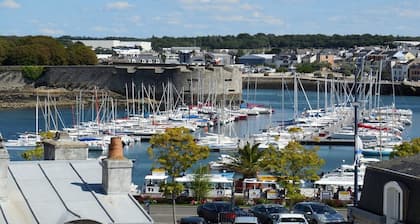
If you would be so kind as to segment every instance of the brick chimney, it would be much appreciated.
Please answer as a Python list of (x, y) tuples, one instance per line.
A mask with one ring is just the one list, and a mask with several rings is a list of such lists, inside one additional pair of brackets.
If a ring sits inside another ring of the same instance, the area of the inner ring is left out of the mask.
[(108, 157), (102, 161), (102, 184), (106, 194), (125, 194), (130, 192), (130, 187), (132, 183), (132, 169), (133, 165), (132, 161), (128, 159), (123, 156), (123, 145), (120, 137), (112, 137), (108, 152)]
[(52, 139), (48, 139), (43, 141), (44, 149), (44, 160), (86, 160), (88, 157), (88, 145), (79, 141), (75, 141), (71, 139), (67, 132), (56, 132), (56, 136)]
[(10, 160), (10, 158), (8, 152), (4, 146), (3, 145), (3, 140), (0, 134), (0, 202), (3, 201), (7, 200), (8, 193), (8, 168)]

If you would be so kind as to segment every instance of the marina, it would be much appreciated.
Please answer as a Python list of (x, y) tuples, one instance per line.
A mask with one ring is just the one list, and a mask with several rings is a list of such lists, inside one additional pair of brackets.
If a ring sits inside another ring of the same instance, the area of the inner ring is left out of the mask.
[[(242, 120), (223, 126), (219, 126), (208, 127), (207, 131), (215, 134), (222, 133), (227, 136), (245, 138), (252, 134), (260, 134), (284, 120), (292, 118), (294, 110), (293, 105), (293, 100), (289, 97), (285, 99), (284, 103), (281, 102), (282, 94), (281, 88), (276, 90), (258, 90), (251, 95), (256, 97), (256, 103), (263, 105), (269, 105), (275, 112), (271, 114), (266, 114), (255, 116), (248, 116), (247, 120)], [(33, 109), (20, 109), (18, 110), (4, 110), (0, 111), (2, 117), (1, 124), (3, 137), (7, 139), (13, 139), (17, 137), (15, 133), (22, 133), (33, 130), (34, 124), (35, 114)], [(125, 154), (128, 158), (136, 160), (133, 171), (133, 182), (139, 186), (142, 186), (144, 182), (144, 176), (150, 173), (152, 163), (148, 157), (146, 150), (148, 143), (143, 141), (125, 147)], [(318, 153), (326, 162), (321, 171), (327, 172), (340, 166), (344, 162), (353, 162), (354, 146), (326, 145), (321, 145)], [(396, 96), (397, 107), (402, 108), (410, 108), (413, 112), (412, 118), (413, 124), (406, 127), (405, 131), (402, 133), (402, 137), (406, 140), (416, 137), (416, 133), (420, 130), (416, 123), (420, 116), (420, 107), (416, 105), (416, 97)], [(71, 109), (60, 109), (63, 120), (69, 124), (71, 124), (72, 113)], [(9, 151), (12, 160), (22, 160), (20, 155), (23, 150), (10, 149)], [(217, 152), (212, 152), (209, 158), (196, 165), (205, 164), (211, 161), (215, 161), (221, 153)], [(299, 98), (299, 108), (305, 108), (306, 104), (304, 95), (300, 91)], [(316, 92), (307, 92), (308, 101), (317, 102), (317, 96)], [(392, 100), (392, 96), (382, 96), (383, 105), (388, 105)], [(90, 152), (90, 157), (94, 158), (103, 154), (98, 150), (97, 152)], [(205, 135), (205, 128), (193, 133), (197, 135)], [(350, 144), (351, 140), (342, 141), (346, 144)], [(243, 99), (246, 99), (246, 91), (244, 91)], [(337, 140), (323, 140), (323, 142), (333, 141)], [(290, 93), (286, 92), (285, 96)], [(314, 144), (319, 142), (313, 141)]]

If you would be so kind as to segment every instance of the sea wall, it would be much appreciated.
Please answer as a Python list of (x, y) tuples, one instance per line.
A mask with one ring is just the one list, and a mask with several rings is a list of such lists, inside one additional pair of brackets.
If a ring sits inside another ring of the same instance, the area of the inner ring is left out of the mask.
[[(260, 76), (256, 75), (248, 78), (247, 76), (243, 77), (243, 89), (251, 88), (251, 89), (255, 88), (255, 84), (258, 89), (281, 89), (283, 79), (285, 87), (286, 88), (293, 91), (294, 85), (294, 77), (290, 75), (286, 76)], [(402, 82), (392, 82), (383, 80), (381, 83), (379, 91), (380, 91), (381, 95), (391, 95), (395, 92), (395, 95), (420, 96), (420, 82), (410, 82), (406, 81)], [(300, 81), (303, 87), (307, 91), (318, 91), (316, 90), (324, 91), (324, 87), (325, 79), (321, 78), (317, 79), (317, 78), (301, 76)], [(342, 83), (352, 84), (353, 80), (342, 80), (338, 79), (333, 82), (344, 84)], [(372, 92), (375, 92), (377, 87), (375, 84), (372, 88)], [(331, 80), (328, 80), (328, 89), (331, 85)], [(366, 84), (366, 92), (368, 89), (370, 84)], [(301, 89), (300, 83), (297, 88)]]
[[(242, 84), (241, 73), (235, 68), (220, 66), (209, 67), (199, 66), (173, 65), (150, 66), (132, 65), (111, 65), (107, 66), (46, 66), (43, 75), (38, 79), (34, 81), (29, 80), (23, 77), (20, 67), (0, 67), (0, 91), (39, 88), (55, 89), (60, 88), (67, 90), (91, 90), (95, 89), (108, 90), (121, 95), (125, 96), (127, 87), (130, 96), (132, 96), (132, 85), (134, 85), (134, 95), (138, 95), (141, 91), (141, 85), (151, 98), (152, 93), (157, 100), (161, 95), (170, 93), (173, 97), (178, 98), (183, 97), (189, 104), (189, 101), (197, 102), (198, 100), (203, 101), (207, 99), (221, 99), (224, 93), (227, 95), (227, 99), (239, 100), (242, 94)], [(168, 85), (175, 87), (168, 92)]]

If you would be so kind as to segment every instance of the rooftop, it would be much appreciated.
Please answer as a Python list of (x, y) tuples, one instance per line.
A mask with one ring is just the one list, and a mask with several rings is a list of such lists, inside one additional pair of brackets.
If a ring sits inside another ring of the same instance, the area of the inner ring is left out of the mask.
[(90, 220), (102, 223), (153, 223), (153, 221), (146, 212), (130, 194), (105, 194), (102, 184), (102, 167), (99, 160), (64, 160), (62, 161), (32, 161), (10, 162), (8, 173), (8, 196), (7, 200), (1, 202), (0, 206), (4, 215), (0, 217), (0, 223), (64, 223), (73, 221)]
[(371, 166), (384, 169), (395, 171), (397, 172), (406, 174), (417, 177), (420, 177), (420, 154), (417, 154), (417, 155), (406, 157), (397, 158), (373, 164)]

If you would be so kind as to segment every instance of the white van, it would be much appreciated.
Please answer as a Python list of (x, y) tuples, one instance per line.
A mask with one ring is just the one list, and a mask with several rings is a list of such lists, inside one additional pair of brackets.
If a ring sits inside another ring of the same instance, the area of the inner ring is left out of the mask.
[(234, 224), (258, 224), (258, 220), (257, 217), (249, 216), (238, 216), (240, 217), (236, 217), (234, 221)]

